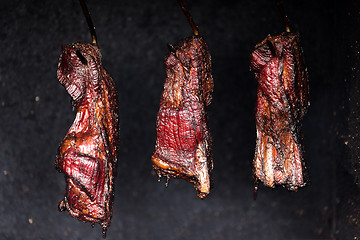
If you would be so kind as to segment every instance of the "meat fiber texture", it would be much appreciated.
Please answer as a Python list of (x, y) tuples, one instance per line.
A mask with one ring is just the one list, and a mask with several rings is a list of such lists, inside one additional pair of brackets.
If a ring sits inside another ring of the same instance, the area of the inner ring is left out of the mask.
[(181, 41), (175, 46), (170, 46), (171, 52), (165, 57), (166, 77), (160, 107), (157, 117), (157, 139), (154, 153), (152, 157), (153, 168), (159, 177), (166, 176), (168, 181), (169, 177), (182, 178), (194, 183), (197, 194), (200, 198), (204, 198), (209, 194), (210, 190), (211, 172), (213, 167), (213, 163), (211, 147), (212, 143), (207, 121), (206, 106), (210, 104), (212, 98), (213, 84), (213, 80), (211, 74), (211, 62), (206, 43), (201, 36), (192, 36)]
[(88, 43), (76, 43), (63, 46), (58, 68), (58, 79), (72, 97), (73, 104), (77, 111), (75, 119), (59, 148), (55, 165), (57, 169), (65, 174), (66, 184), (65, 198), (59, 204), (59, 209), (68, 211), (72, 217), (75, 217), (82, 221), (102, 224), (104, 237), (111, 221), (114, 192), (114, 180), (118, 156), (117, 150), (119, 133), (117, 94), (114, 81), (102, 66), (100, 50), (97, 45)]
[(289, 33), (287, 32), (273, 37), (269, 35), (265, 40), (257, 45), (251, 56), (251, 69), (255, 72), (255, 76), (258, 82), (258, 86), (256, 112), (256, 123), (257, 139), (254, 162), (254, 176), (256, 180), (260, 180), (265, 186), (273, 187), (277, 184), (281, 184), (292, 190), (296, 190), (300, 187), (305, 186), (307, 176), (305, 163), (303, 157), (302, 133), (301, 131), (303, 118), (309, 105), (309, 92), (307, 72), (304, 61), (298, 33)]

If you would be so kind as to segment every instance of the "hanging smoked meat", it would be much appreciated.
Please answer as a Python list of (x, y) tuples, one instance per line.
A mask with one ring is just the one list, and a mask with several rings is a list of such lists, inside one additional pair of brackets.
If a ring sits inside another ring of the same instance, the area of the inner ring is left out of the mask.
[(258, 82), (258, 86), (256, 110), (256, 128), (257, 138), (254, 162), (254, 176), (257, 181), (260, 180), (266, 186), (273, 187), (277, 184), (281, 184), (291, 190), (295, 190), (306, 185), (306, 168), (303, 156), (302, 133), (302, 120), (306, 112), (309, 105), (309, 91), (307, 71), (304, 61), (303, 52), (300, 43), (300, 37), (298, 33), (291, 33), (286, 16), (282, 8), (280, 8), (286, 24), (286, 32), (276, 36), (269, 36), (255, 47), (255, 49), (251, 55), (251, 68), (255, 73), (255, 77)]
[(76, 43), (68, 45), (63, 45), (57, 72), (59, 82), (63, 85), (70, 95), (77, 113), (73, 123), (59, 147), (58, 153), (55, 165), (57, 170), (65, 174), (66, 186), (65, 198), (58, 204), (61, 211), (67, 210), (72, 217), (76, 217), (81, 221), (100, 224), (103, 229), (103, 236), (106, 237), (106, 230), (110, 226), (112, 213), (114, 193), (114, 181), (118, 156), (117, 148), (119, 135), (118, 112), (117, 94), (114, 81), (102, 66), (100, 50), (96, 42), (96, 36), (86, 6), (81, 2), (91, 30), (92, 30), (93, 43)]
[(211, 73), (211, 61), (207, 46), (202, 37), (198, 35), (198, 31), (189, 14), (181, 1), (179, 1), (194, 31), (195, 35), (182, 40), (174, 46), (170, 46), (170, 52), (166, 57), (164, 62), (166, 69), (166, 77), (159, 110), (157, 117), (157, 137), (155, 151), (152, 157), (153, 169), (159, 177), (164, 176), (169, 180), (169, 177), (182, 178), (194, 183), (197, 194), (200, 198), (205, 198), (210, 192), (210, 177), (213, 165), (211, 146), (211, 139), (207, 121), (206, 106), (210, 104), (212, 98), (213, 84)]
[(255, 73), (255, 77), (258, 82), (258, 86), (256, 112), (256, 123), (257, 139), (254, 162), (254, 176), (257, 181), (261, 181), (265, 186), (273, 187), (277, 184), (284, 185), (290, 190), (296, 190), (306, 184), (306, 168), (303, 157), (302, 132), (302, 120), (306, 112), (309, 105), (309, 92), (307, 71), (300, 42), (300, 37), (298, 33), (291, 33), (287, 24), (287, 31), (276, 36), (269, 36), (255, 47), (255, 49), (251, 55), (251, 68)]

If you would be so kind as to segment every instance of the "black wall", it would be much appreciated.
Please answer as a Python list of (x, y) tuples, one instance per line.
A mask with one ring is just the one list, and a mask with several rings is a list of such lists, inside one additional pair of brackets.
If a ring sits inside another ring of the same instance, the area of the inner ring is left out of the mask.
[[(193, 34), (176, 1), (149, 1), (137, 0), (101, 1), (87, 0), (103, 55), (103, 64), (116, 82), (119, 95), (120, 119), (120, 155), (112, 225), (108, 231), (108, 239), (343, 239), (359, 238), (360, 189), (356, 186), (357, 140), (348, 140), (357, 125), (356, 103), (350, 105), (348, 98), (357, 99), (356, 91), (358, 75), (350, 69), (360, 63), (352, 47), (360, 37), (358, 5), (350, 1), (284, 1), (283, 4), (291, 21), (291, 27), (301, 33), (304, 52), (309, 74), (311, 97), (311, 105), (304, 121), (305, 158), (310, 171), (311, 183), (294, 194), (281, 187), (273, 189), (260, 187), (257, 200), (253, 200), (252, 162), (256, 141), (254, 116), (257, 84), (249, 67), (249, 56), (255, 45), (268, 35), (283, 32), (284, 26), (275, 1), (185, 1), (208, 45), (212, 58), (215, 86), (213, 100), (208, 110), (209, 122), (213, 138), (214, 168), (214, 187), (206, 200), (199, 200), (192, 185), (184, 180), (171, 179), (168, 189), (164, 187), (164, 178), (160, 184), (151, 169), (151, 157), (156, 139), (155, 123), (165, 76), (163, 60), (168, 51), (167, 45)], [(2, 1), (0, 9), (0, 225), (0, 239), (101, 239), (101, 228), (97, 225), (93, 230), (89, 224), (82, 223), (57, 210), (57, 204), (64, 196), (65, 183), (63, 176), (55, 170), (54, 163), (58, 145), (66, 133), (74, 118), (69, 96), (55, 77), (62, 44), (91, 40), (79, 3), (73, 0), (59, 1)]]

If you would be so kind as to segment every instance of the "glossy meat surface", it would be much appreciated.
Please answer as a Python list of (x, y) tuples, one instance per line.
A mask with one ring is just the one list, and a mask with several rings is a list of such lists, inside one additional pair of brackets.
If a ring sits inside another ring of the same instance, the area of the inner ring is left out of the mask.
[(59, 204), (59, 210), (68, 210), (71, 216), (75, 217), (82, 221), (101, 224), (104, 236), (111, 222), (112, 208), (114, 193), (114, 178), (116, 174), (116, 169), (118, 154), (117, 150), (119, 133), (117, 93), (114, 81), (102, 66), (100, 51), (96, 44), (84, 43), (77, 43), (63, 46), (58, 68), (58, 79), (72, 97), (73, 104), (76, 109), (76, 118), (59, 147), (58, 153), (55, 165), (57, 169), (65, 174), (66, 184), (65, 198)]
[(251, 67), (258, 82), (258, 86), (256, 112), (256, 123), (257, 139), (254, 162), (254, 175), (256, 179), (261, 181), (267, 186), (274, 187), (276, 183), (284, 185), (291, 190), (296, 190), (306, 184), (306, 169), (303, 157), (302, 134), (301, 130), (303, 118), (309, 105), (309, 91), (307, 74), (298, 33), (283, 33), (275, 37), (269, 36), (262, 42), (256, 46), (251, 56)]
[(202, 198), (206, 197), (210, 191), (210, 177), (213, 164), (211, 149), (211, 139), (207, 121), (207, 116), (205, 107), (210, 104), (212, 96), (213, 84), (211, 73), (211, 69), (210, 56), (206, 44), (202, 38), (198, 36), (194, 36), (185, 39), (172, 48), (165, 60), (166, 76), (160, 107), (157, 117), (157, 137), (155, 151), (152, 157), (153, 168), (159, 177), (164, 176), (168, 178), (173, 177), (183, 178), (195, 184), (195, 188), (199, 197)]

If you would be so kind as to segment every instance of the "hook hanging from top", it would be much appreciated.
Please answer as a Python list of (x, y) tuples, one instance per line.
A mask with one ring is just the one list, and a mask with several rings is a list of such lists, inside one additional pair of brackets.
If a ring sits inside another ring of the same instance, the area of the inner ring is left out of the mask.
[(193, 30), (194, 34), (195, 35), (199, 35), (198, 27), (196, 25), (189, 12), (185, 6), (182, 0), (178, 0), (178, 2), (188, 21)]
[(89, 28), (92, 39), (92, 43), (98, 45), (97, 40), (95, 29), (94, 25), (93, 25), (89, 10), (88, 9), (86, 5), (85, 0), (79, 0), (80, 3), (84, 14)]
[(290, 27), (287, 15), (282, 4), (282, 2), (277, 2), (277, 5), (279, 9), (282, 16), (283, 20), (285, 24), (285, 28), (286, 32), (291, 32), (290, 29)]

